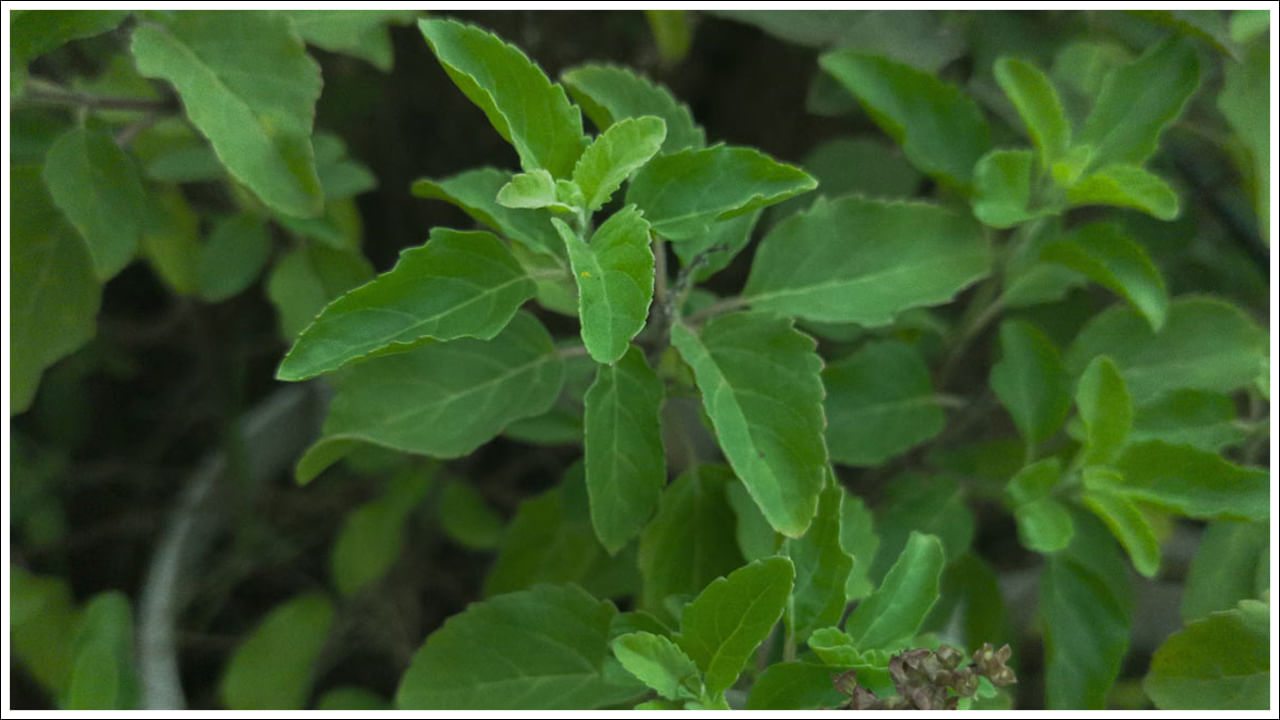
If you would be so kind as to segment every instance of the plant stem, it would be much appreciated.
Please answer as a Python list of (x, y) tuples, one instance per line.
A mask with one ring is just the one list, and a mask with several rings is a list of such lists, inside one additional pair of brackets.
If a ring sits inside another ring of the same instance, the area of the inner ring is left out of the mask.
[(719, 300), (705, 307), (699, 311), (689, 316), (686, 320), (688, 324), (698, 324), (715, 316), (736, 310), (748, 304), (749, 300), (740, 296), (734, 296)]
[(169, 102), (134, 98), (107, 97), (92, 95), (69, 89), (47, 80), (32, 77), (27, 80), (26, 92), (17, 100), (42, 105), (70, 106), (101, 110), (129, 110), (143, 112), (169, 112), (175, 109)]
[(557, 349), (556, 354), (559, 358), (564, 359), (587, 356), (589, 354), (585, 346), (581, 344), (576, 344), (563, 347)]

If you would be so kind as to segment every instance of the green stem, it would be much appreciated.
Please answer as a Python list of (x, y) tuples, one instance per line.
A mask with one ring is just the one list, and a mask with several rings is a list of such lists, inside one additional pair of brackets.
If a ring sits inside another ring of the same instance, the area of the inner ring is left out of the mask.
[(99, 110), (127, 110), (143, 112), (163, 112), (176, 110), (171, 104), (165, 101), (149, 100), (144, 99), (97, 96), (69, 89), (50, 81), (40, 78), (32, 77), (27, 80), (25, 93), (15, 100), (34, 104), (78, 107)]

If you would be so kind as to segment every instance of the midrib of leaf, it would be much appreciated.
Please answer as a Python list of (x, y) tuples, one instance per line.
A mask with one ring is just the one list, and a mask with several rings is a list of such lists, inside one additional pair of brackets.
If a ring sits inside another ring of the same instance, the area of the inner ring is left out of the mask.
[[(708, 675), (723, 655), (724, 650), (731, 640), (735, 639), (741, 631), (746, 620), (759, 603), (763, 601), (763, 593), (759, 593), (750, 602), (746, 610), (738, 618), (727, 635), (722, 632), (721, 622), (724, 617), (724, 613), (718, 612), (713, 614), (713, 624), (715, 635), (720, 639), (719, 646), (711, 652), (706, 671)], [(699, 638), (699, 648), (705, 650), (710, 650), (712, 647)], [(722, 603), (717, 603), (717, 610), (721, 607)]]
[(835, 288), (853, 288), (866, 283), (885, 279), (899, 275), (914, 275), (920, 273), (922, 268), (937, 267), (949, 267), (954, 265), (955, 261), (948, 258), (943, 258), (910, 266), (897, 266), (867, 274), (851, 279), (833, 279), (801, 286), (751, 294), (744, 294), (743, 298), (748, 303), (793, 295), (798, 295)]

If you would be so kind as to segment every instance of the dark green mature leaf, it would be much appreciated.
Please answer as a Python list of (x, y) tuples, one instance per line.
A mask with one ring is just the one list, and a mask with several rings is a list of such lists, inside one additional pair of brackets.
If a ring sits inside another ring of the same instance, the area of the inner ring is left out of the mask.
[(1194, 45), (1186, 40), (1172, 36), (1149, 50), (1136, 60), (1109, 73), (1102, 86), (1101, 93), (1078, 137), (1078, 144), (1092, 147), (1093, 167), (1116, 163), (1140, 165), (1156, 151), (1161, 132), (1178, 117), (1199, 83), (1199, 64)]
[(1042, 259), (1057, 263), (1083, 274), (1129, 301), (1147, 320), (1153, 331), (1160, 332), (1167, 316), (1168, 298), (1164, 280), (1144, 249), (1119, 225), (1108, 223), (1091, 223), (1075, 230), (1060, 239), (1045, 246), (1039, 255)]
[(50, 147), (45, 159), (43, 178), (52, 199), (84, 239), (94, 260), (96, 274), (103, 280), (111, 278), (133, 259), (147, 218), (148, 209), (141, 181), (133, 163), (107, 132), (77, 128), (65, 133)]
[(1035, 65), (1016, 58), (1002, 57), (996, 61), (993, 70), (997, 83), (1014, 105), (1027, 128), (1028, 133), (1040, 159), (1040, 168), (1047, 169), (1065, 153), (1070, 145), (1072, 130), (1052, 81)]
[(1181, 612), (1184, 623), (1204, 618), (1212, 612), (1230, 610), (1241, 600), (1255, 598), (1259, 593), (1253, 574), (1260, 561), (1265, 562), (1267, 550), (1270, 544), (1269, 524), (1266, 520), (1250, 523), (1224, 521), (1210, 523), (1205, 529), (1188, 571), (1182, 595)]
[(576, 586), (539, 585), (528, 590), (502, 595), (469, 605), (465, 611), (449, 618), (418, 650), (400, 682), (395, 704), (400, 710), (462, 709), (590, 709), (620, 703), (640, 695), (637, 686), (613, 683), (605, 675), (605, 664), (609, 656), (609, 623), (617, 612), (612, 603), (597, 600)]
[(949, 641), (958, 642), (965, 648), (978, 648), (988, 642), (997, 647), (1015, 639), (1011, 614), (1001, 590), (997, 570), (979, 555), (969, 552), (949, 562), (942, 576), (939, 599), (924, 626), (924, 630), (936, 629), (945, 633)]
[(1085, 459), (1086, 464), (1104, 464), (1114, 459), (1126, 442), (1133, 423), (1134, 413), (1131, 398), (1115, 363), (1105, 356), (1096, 356), (1079, 379), (1075, 396), (1081, 419), (1086, 428)]
[(660, 152), (671, 153), (691, 148), (699, 149), (705, 146), (705, 132), (696, 124), (688, 107), (677, 100), (668, 89), (634, 73), (631, 69), (607, 65), (591, 64), (573, 68), (562, 73), (561, 79), (583, 111), (602, 132), (625, 118), (649, 115), (663, 119), (668, 130)]
[(744, 558), (749, 562), (778, 554), (785, 538), (775, 531), (753, 500), (743, 484), (739, 483), (731, 483), (727, 488), (727, 496), (736, 516), (735, 534)]
[(28, 10), (12, 11), (10, 43), (14, 71), (38, 57), (59, 47), (68, 42), (101, 34), (116, 28), (129, 15), (129, 11), (72, 11), (60, 10)]
[(747, 696), (747, 710), (815, 710), (821, 708), (834, 708), (849, 698), (837, 690), (831, 679), (840, 673), (839, 669), (821, 663), (792, 661), (776, 663), (766, 668), (751, 686), (751, 694)]
[(600, 363), (614, 363), (626, 352), (631, 340), (643, 329), (653, 297), (654, 277), (654, 258), (650, 241), (650, 225), (634, 206), (629, 206), (609, 217), (595, 232), (588, 243), (559, 219), (552, 220), (566, 246), (579, 292), (579, 311), (583, 341), (591, 357)]
[(750, 240), (763, 211), (758, 209), (749, 213), (713, 223), (705, 234), (670, 245), (680, 259), (683, 267), (690, 270), (695, 283), (701, 282), (727, 267)]
[(610, 553), (615, 553), (640, 532), (654, 511), (666, 479), (665, 460), (660, 428), (660, 411), (665, 391), (663, 382), (647, 365), (642, 351), (632, 346), (614, 365), (598, 365), (595, 381), (585, 395), (584, 439), (587, 487), (590, 500), (592, 524), (601, 542)]
[(913, 637), (937, 600), (940, 578), (946, 559), (941, 541), (935, 536), (912, 532), (904, 548), (878, 588), (857, 606), (846, 622), (845, 630), (859, 650), (882, 649), (896, 651)]
[(298, 710), (304, 708), (310, 691), (315, 664), (326, 641), (334, 616), (334, 604), (322, 593), (308, 593), (294, 598), (274, 608), (237, 649), (226, 669), (220, 684), (219, 695), (224, 705), (231, 710)]
[(955, 478), (944, 475), (928, 476), (906, 473), (894, 478), (886, 490), (886, 505), (874, 525), (880, 541), (871, 570), (871, 579), (880, 583), (903, 551), (912, 533), (930, 534), (940, 538), (948, 561), (967, 552), (974, 538), (976, 527), (974, 515), (965, 502), (964, 490)]
[(826, 476), (827, 454), (823, 433), (821, 361), (814, 351), (815, 342), (793, 328), (791, 319), (758, 313), (734, 313), (713, 318), (697, 333), (680, 323), (672, 328), (672, 343), (692, 369), (722, 450), (771, 525), (786, 536), (799, 537), (811, 523)]
[(1035, 326), (1025, 321), (1011, 320), (1001, 324), (1000, 335), (1003, 358), (991, 370), (990, 385), (1013, 418), (1014, 422), (1027, 445), (1035, 445), (1052, 436), (1061, 426), (1070, 410), (1071, 398), (1071, 380), (1052, 341)]
[(1161, 440), (1171, 444), (1187, 445), (1215, 453), (1225, 447), (1237, 445), (1244, 441), (1246, 433), (1236, 422), (1236, 406), (1230, 397), (1223, 394), (1191, 390), (1169, 392), (1148, 403), (1137, 408), (1130, 437), (1132, 441)]
[(608, 126), (584, 152), (575, 165), (572, 178), (585, 196), (585, 208), (589, 213), (601, 209), (621, 184), (653, 157), (661, 148), (666, 136), (665, 121), (652, 115), (633, 118), (626, 118)]
[(134, 664), (134, 625), (129, 599), (118, 590), (96, 594), (84, 606), (72, 645), (73, 654), (67, 688), (59, 704), (64, 710), (135, 710), (138, 698), (138, 680)]
[[(166, 25), (140, 25), (133, 33), (132, 51), (141, 75), (165, 80), (176, 87), (191, 122), (207, 137), (226, 169), (273, 209), (290, 216), (313, 217), (321, 214), (323, 195), (315, 165), (311, 137), (315, 103), (320, 94), (322, 82), (319, 66), (308, 56), (289, 19), (281, 14), (247, 11), (173, 13)], [(263, 75), (262, 68), (272, 68), (271, 76)]]
[(1217, 520), (1259, 520), (1269, 517), (1270, 499), (1270, 483), (1268, 470), (1234, 465), (1215, 454), (1184, 445), (1170, 445), (1157, 439), (1129, 445), (1114, 464), (1121, 477), (1114, 477), (1108, 487), (1117, 492), (1190, 517)]
[(425, 495), (434, 476), (431, 472), (412, 467), (392, 477), (384, 494), (353, 509), (346, 517), (333, 545), (329, 558), (330, 573), (335, 587), (342, 596), (351, 595), (383, 577), (400, 555), (403, 544), (403, 530), (406, 519)]
[[(1265, 35), (1269, 17), (1264, 12), (1260, 19), (1264, 39), (1251, 40), (1242, 63), (1225, 63), (1223, 89), (1217, 99), (1217, 106), (1233, 130), (1243, 143), (1247, 160), (1238, 160), (1243, 175), (1253, 180), (1245, 186), (1251, 191), (1258, 220), (1259, 236), (1268, 244), (1271, 211), (1270, 172), (1270, 111), (1271, 104), (1270, 81), (1271, 57)], [(1242, 13), (1237, 10), (1232, 19), (1241, 17)]]
[(290, 16), (298, 33), (308, 43), (328, 51), (341, 53), (368, 61), (382, 71), (390, 71), (393, 61), (393, 50), (388, 25), (409, 23), (415, 15), (414, 11), (394, 10), (287, 10), (286, 14)]
[(933, 75), (881, 57), (850, 51), (839, 51), (820, 56), (819, 64), (857, 97), (874, 121), (902, 147), (908, 158), (921, 171), (950, 185), (963, 189), (969, 186), (974, 165), (990, 146), (988, 127), (977, 105), (959, 89), (943, 82)]
[(1268, 603), (1246, 600), (1230, 611), (1212, 613), (1206, 618), (1191, 623), (1168, 639), (1154, 654), (1149, 672), (1143, 683), (1143, 689), (1159, 709), (1248, 710), (1266, 710), (1270, 704), (1271, 662)]
[(586, 144), (579, 109), (570, 103), (562, 87), (551, 82), (539, 67), (515, 47), (484, 30), (451, 20), (419, 20), (418, 26), (444, 69), (463, 93), (482, 110), (498, 133), (517, 150), (523, 170), (545, 169), (557, 178), (568, 179)]
[(827, 420), (826, 438), (832, 460), (842, 464), (875, 466), (937, 435), (946, 423), (943, 413), (935, 400), (928, 368), (920, 354), (910, 346), (894, 340), (867, 343), (852, 356), (824, 368), (822, 376), (827, 395), (824, 403)]
[(1061, 212), (1061, 206), (1032, 207), (1033, 187), (1035, 180), (1033, 169), (1034, 158), (1030, 150), (993, 150), (982, 157), (974, 169), (974, 194), (972, 200), (974, 215), (985, 224), (998, 228), (1008, 228), (1036, 218)]
[(820, 321), (853, 322), (869, 326), (887, 325), (901, 310), (943, 303), (990, 271), (990, 248), (979, 223), (939, 206), (921, 203), (889, 202), (849, 197), (831, 201), (819, 199), (808, 212), (795, 215), (780, 223), (760, 242), (743, 295), (753, 307)]
[(567, 262), (564, 257), (563, 246), (550, 222), (551, 214), (548, 210), (505, 207), (497, 202), (497, 194), (513, 178), (511, 173), (491, 168), (478, 168), (439, 181), (423, 178), (414, 182), (411, 192), (418, 197), (442, 200), (457, 206), (474, 219), (500, 234), (515, 241), (531, 251), (558, 260), (567, 269)]
[(531, 315), (518, 312), (507, 327), (490, 341), (467, 339), (425, 345), (402, 353), (366, 360), (335, 379), (337, 389), (321, 439), (307, 454), (325, 453), (325, 445), (356, 440), (438, 457), (460, 457), (496, 436), (509, 422), (545, 412), (556, 399), (563, 381), (563, 361), (557, 356), (546, 329)]
[(326, 691), (317, 699), (314, 709), (324, 711), (350, 710), (373, 711), (383, 711), (392, 709), (390, 702), (377, 693), (365, 688), (356, 686), (340, 686)]
[(663, 602), (670, 595), (695, 595), (712, 580), (728, 573), (742, 564), (742, 556), (738, 549), (733, 531), (734, 514), (726, 498), (727, 483), (736, 481), (731, 472), (723, 466), (702, 466), (680, 476), (662, 494), (656, 516), (643, 531), (639, 545), (638, 563), (643, 580), (642, 608), (664, 618), (671, 617)]
[(200, 297), (210, 302), (219, 302), (230, 298), (245, 290), (256, 281), (270, 257), (271, 241), (263, 219), (246, 212), (222, 218), (214, 227), (207, 242), (201, 247), (196, 270)]
[(675, 241), (693, 239), (705, 233), (714, 221), (742, 215), (814, 189), (818, 183), (801, 169), (779, 162), (752, 148), (717, 145), (701, 150), (690, 149), (656, 157), (636, 174), (627, 191), (627, 202), (636, 204), (643, 210), (655, 233)]
[(1017, 524), (1019, 541), (1025, 548), (1044, 554), (1060, 551), (1069, 545), (1074, 534), (1074, 527), (1070, 513), (1064, 505), (1053, 496), (1053, 490), (1062, 477), (1061, 463), (1057, 458), (1051, 457), (1026, 466), (1016, 474), (1005, 489), (1005, 498), (1013, 512)]
[(788, 631), (797, 642), (804, 642), (815, 629), (838, 624), (846, 605), (846, 584), (856, 561), (841, 545), (841, 526), (844, 515), (842, 506), (846, 490), (834, 484), (822, 492), (817, 514), (803, 538), (786, 538), (781, 553), (791, 559), (795, 567), (795, 589), (786, 609), (785, 618)]
[(766, 639), (774, 625), (782, 615), (795, 578), (795, 570), (790, 560), (783, 557), (772, 557), (754, 562), (710, 583), (684, 610), (681, 622), (681, 631), (675, 640), (704, 672), (706, 691), (714, 696), (721, 693), (732, 685), (757, 646)]
[(1045, 647), (1046, 706), (1050, 709), (1103, 709), (1109, 691), (1119, 673), (1121, 662), (1128, 647), (1132, 615), (1131, 592), (1124, 562), (1108, 533), (1095, 522), (1076, 522), (1077, 531), (1069, 550), (1049, 556), (1040, 579), (1039, 607)]
[(438, 514), (441, 530), (452, 540), (462, 546), (474, 549), (489, 549), (498, 546), (504, 535), (504, 521), (486, 501), (483, 495), (470, 483), (459, 479), (446, 482), (439, 497)]
[(668, 700), (697, 699), (701, 696), (702, 682), (698, 667), (675, 642), (664, 636), (641, 631), (625, 634), (614, 639), (611, 644), (614, 654), (625, 669)]
[(296, 381), (310, 378), (377, 354), (406, 351), (430, 340), (444, 341), (467, 337), (490, 340), (506, 326), (520, 306), (534, 294), (534, 284), (498, 238), (486, 232), (463, 232), (436, 227), (425, 245), (405, 250), (394, 268), (332, 302), (300, 335), (278, 368), (277, 379)]
[(1219, 300), (1205, 297), (1186, 297), (1170, 303), (1165, 324), (1159, 333), (1153, 332), (1144, 318), (1132, 308), (1120, 306), (1111, 308), (1092, 319), (1079, 333), (1065, 357), (1068, 369), (1078, 375), (1095, 355), (1107, 354), (1116, 362), (1136, 403), (1143, 404), (1170, 390), (1189, 389), (1230, 392), (1250, 385), (1256, 376), (1259, 359), (1268, 355), (1267, 333), (1239, 308)]
[(1124, 481), (1113, 469), (1102, 467), (1089, 467), (1084, 469), (1083, 474), (1086, 491), (1081, 498), (1084, 504), (1100, 518), (1125, 549), (1138, 572), (1148, 578), (1154, 577), (1160, 568), (1161, 552), (1159, 541), (1151, 524), (1140, 508), (1125, 495), (1114, 491), (1114, 487)]
[(86, 246), (55, 208), (42, 183), (39, 168), (15, 165), (10, 171), (11, 203), (9, 255), (11, 279), (9, 347), (11, 415), (25, 411), (33, 400), (44, 369), (79, 348), (94, 336), (101, 295), (99, 281), (94, 272), (93, 260)]
[(267, 294), (279, 312), (283, 334), (286, 339), (294, 339), (312, 323), (329, 302), (346, 292), (373, 279), (374, 272), (371, 264), (358, 252), (337, 250), (318, 244), (310, 244), (291, 251), (276, 262), (267, 281)]
[(1177, 218), (1179, 211), (1178, 195), (1163, 179), (1136, 165), (1120, 164), (1109, 164), (1082, 178), (1067, 188), (1065, 194), (1068, 205), (1074, 207), (1092, 205), (1102, 205), (1137, 209), (1159, 219), (1168, 221)]

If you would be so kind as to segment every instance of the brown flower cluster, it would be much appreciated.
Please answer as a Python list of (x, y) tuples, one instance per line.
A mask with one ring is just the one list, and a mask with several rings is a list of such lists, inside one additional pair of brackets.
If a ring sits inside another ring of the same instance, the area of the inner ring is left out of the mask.
[(911, 650), (892, 657), (887, 668), (898, 694), (883, 699), (857, 683), (856, 670), (850, 670), (832, 679), (836, 689), (851, 698), (837, 709), (870, 709), (883, 710), (910, 709), (931, 710), (956, 710), (960, 697), (973, 697), (979, 687), (979, 677), (985, 677), (994, 685), (1000, 688), (1017, 682), (1013, 670), (1004, 664), (1012, 654), (1008, 644), (997, 650), (989, 642), (973, 653), (972, 663), (961, 667), (964, 655), (959, 649), (944, 645), (935, 651), (924, 649)]

